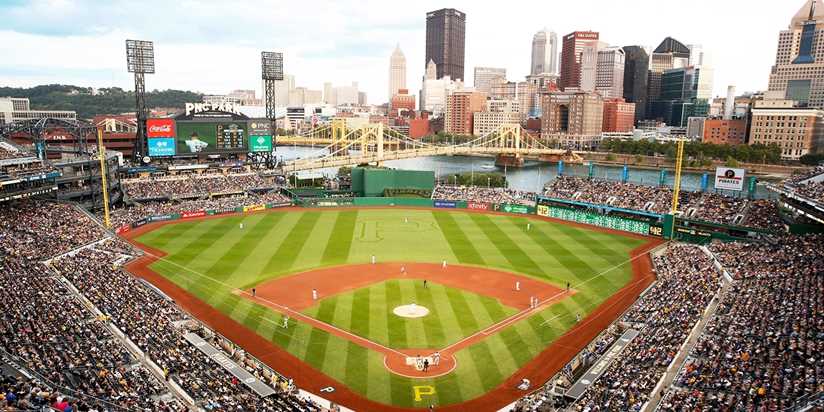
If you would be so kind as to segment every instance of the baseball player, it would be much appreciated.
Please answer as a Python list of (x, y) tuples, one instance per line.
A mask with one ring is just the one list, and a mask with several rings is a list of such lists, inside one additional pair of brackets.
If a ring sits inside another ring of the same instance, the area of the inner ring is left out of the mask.
[(318, 298), (318, 293), (316, 289), (312, 289), (312, 298), (313, 300), (317, 300)]

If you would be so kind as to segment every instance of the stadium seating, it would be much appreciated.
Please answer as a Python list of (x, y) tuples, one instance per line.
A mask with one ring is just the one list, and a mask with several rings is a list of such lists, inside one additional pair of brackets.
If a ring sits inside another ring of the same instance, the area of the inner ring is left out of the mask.
[(442, 200), (478, 202), (497, 204), (503, 203), (518, 204), (529, 206), (535, 206), (536, 193), (503, 188), (487, 188), (472, 186), (457, 186), (437, 185), (433, 191), (432, 198)]
[[(77, 410), (100, 410), (133, 409), (166, 411), (185, 410), (184, 403), (172, 394), (169, 388), (128, 351), (122, 341), (112, 334), (107, 325), (114, 325), (166, 372), (166, 378), (175, 382), (201, 407), (208, 410), (251, 410), (316, 411), (322, 408), (294, 394), (295, 389), (287, 380), (246, 359), (239, 350), (234, 358), (278, 389), (278, 395), (260, 398), (183, 339), (175, 322), (182, 321), (206, 339), (216, 337), (171, 302), (117, 267), (134, 253), (128, 244), (109, 237), (88, 215), (72, 206), (64, 204), (25, 201), (0, 210), (0, 314), (6, 327), (0, 337), (0, 350), (39, 379), (34, 381), (5, 378), (1, 384), (14, 390), (13, 406), (31, 408), (46, 405), (74, 404)], [(88, 303), (103, 314), (95, 315)]]
[[(671, 210), (673, 190), (666, 186), (649, 186), (630, 183), (603, 180), (572, 176), (560, 176), (545, 187), (544, 196), (565, 200), (569, 200), (600, 205), (607, 205), (619, 208), (644, 211), (660, 214), (667, 213)], [(679, 210), (686, 214), (688, 218), (723, 224), (735, 224), (740, 222), (736, 219), (741, 216), (746, 220), (748, 200), (710, 192), (692, 192), (682, 190), (679, 195)], [(751, 213), (758, 213), (759, 217), (753, 220), (758, 228), (770, 229), (780, 228), (781, 224), (777, 212), (777, 208), (763, 208), (765, 202), (761, 202)], [(766, 217), (765, 213), (776, 211), (774, 215)]]

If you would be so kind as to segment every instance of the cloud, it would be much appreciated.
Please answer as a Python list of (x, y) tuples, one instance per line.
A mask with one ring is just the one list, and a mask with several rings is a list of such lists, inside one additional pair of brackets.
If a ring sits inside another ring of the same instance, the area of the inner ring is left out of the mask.
[[(188, 89), (211, 93), (225, 93), (237, 88), (260, 89), (259, 51), (266, 50), (284, 51), (286, 72), (295, 75), (298, 85), (321, 90), (324, 81), (345, 85), (357, 80), (373, 104), (386, 101), (389, 56), (398, 42), (407, 57), (408, 88), (417, 94), (424, 69), (425, 13), (445, 6), (439, 1), (398, 2), (371, 0), (317, 0), (311, 3), (279, 0), (195, 1), (156, 1), (33, 0), (0, 2), (0, 14), (6, 17), (0, 32), (0, 78), (4, 84), (28, 86), (40, 83), (75, 83), (85, 86), (118, 86), (130, 89), (132, 81), (125, 69), (124, 40), (128, 38), (155, 40), (157, 74), (147, 77), (147, 87)], [(582, 3), (511, 0), (505, 4), (460, 0), (448, 4), (467, 13), (465, 80), (471, 85), (473, 66), (505, 67), (511, 80), (520, 80), (528, 73), (531, 39), (534, 32), (546, 26), (562, 35), (577, 29), (600, 31), (603, 40), (613, 45), (637, 44), (653, 46), (669, 35), (689, 44), (702, 44), (714, 57), (716, 94), (723, 95), (727, 84), (736, 84), (739, 91), (765, 89), (777, 42), (778, 31), (784, 29), (801, 1), (750, 0), (745, 8), (734, 2), (695, 0), (686, 8), (680, 0), (633, 0), (631, 8), (624, 2), (598, 0)]]

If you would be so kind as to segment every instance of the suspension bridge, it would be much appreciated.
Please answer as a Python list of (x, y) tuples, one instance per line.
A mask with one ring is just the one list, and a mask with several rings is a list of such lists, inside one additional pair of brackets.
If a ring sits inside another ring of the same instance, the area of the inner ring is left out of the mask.
[(542, 140), (523, 131), (519, 124), (505, 124), (494, 131), (466, 142), (458, 144), (442, 144), (430, 143), (410, 138), (402, 133), (381, 123), (371, 123), (358, 128), (348, 129), (343, 119), (334, 119), (330, 124), (293, 136), (283, 136), (278, 138), (278, 144), (286, 144), (320, 146), (317, 152), (303, 158), (286, 161), (280, 164), (284, 171), (293, 172), (325, 168), (372, 164), (380, 165), (385, 161), (431, 156), (470, 155), (487, 155), (496, 157), (496, 164), (500, 166), (518, 167), (523, 166), (524, 157), (536, 158), (543, 161), (574, 163), (582, 163), (583, 158), (573, 151), (551, 148)]

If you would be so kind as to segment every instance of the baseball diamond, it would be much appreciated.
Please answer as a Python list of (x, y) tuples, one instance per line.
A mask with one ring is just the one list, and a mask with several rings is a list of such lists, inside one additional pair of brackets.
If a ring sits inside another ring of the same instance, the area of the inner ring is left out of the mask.
[[(375, 411), (435, 406), (461, 409), (482, 401), (511, 402), (519, 396), (512, 383), (527, 375), (536, 381), (545, 380), (625, 308), (652, 279), (646, 251), (657, 243), (649, 238), (542, 218), (484, 212), (394, 208), (314, 209), (287, 208), (274, 211), (149, 224), (127, 234), (128, 239), (148, 252), (146, 257), (131, 264), (128, 270), (151, 281), (196, 316), (261, 359), (290, 372), (301, 386), (311, 389), (327, 388), (326, 397)], [(395, 307), (412, 304), (424, 306), (429, 314), (419, 318), (403, 318), (392, 313)]]

